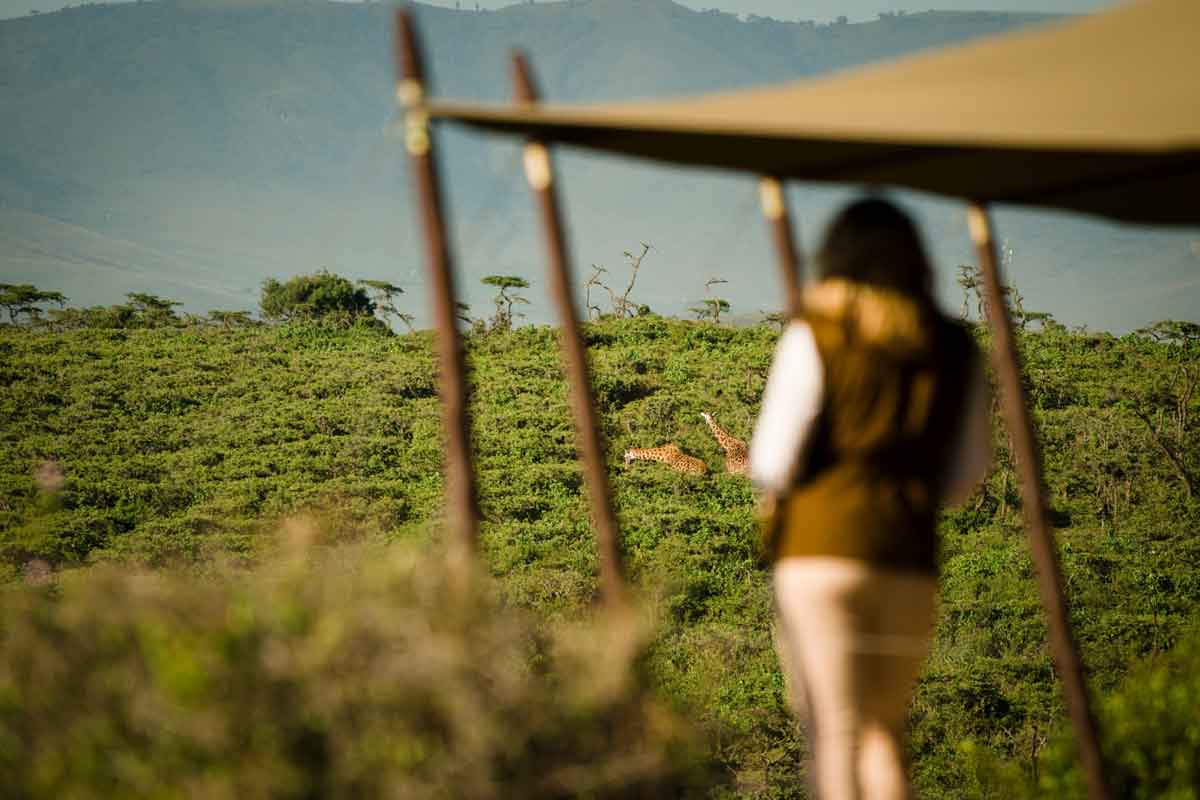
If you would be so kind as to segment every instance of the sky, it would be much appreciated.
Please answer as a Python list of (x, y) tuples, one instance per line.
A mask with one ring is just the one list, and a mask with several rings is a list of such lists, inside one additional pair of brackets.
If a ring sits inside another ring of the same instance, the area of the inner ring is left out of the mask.
[[(1082, 13), (1114, 5), (1113, 0), (918, 0), (914, 2), (907, 0), (679, 0), (685, 5), (699, 9), (715, 8), (741, 14), (752, 13), (784, 20), (806, 19), (827, 20), (843, 14), (854, 20), (874, 18), (881, 11), (923, 11), (929, 9), (1031, 11), (1061, 13)], [(58, 0), (0, 0), (0, 18), (26, 16), (33, 10), (48, 12), (69, 5)], [(480, 7), (496, 8), (512, 4), (512, 0), (478, 0)], [(426, 0), (437, 5), (454, 6), (453, 0)], [(463, 0), (463, 6), (473, 5), (476, 0)]]

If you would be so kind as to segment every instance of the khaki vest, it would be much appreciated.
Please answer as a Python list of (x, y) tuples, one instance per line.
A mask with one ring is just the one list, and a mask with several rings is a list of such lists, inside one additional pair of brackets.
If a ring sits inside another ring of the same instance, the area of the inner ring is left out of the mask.
[(780, 508), (784, 530), (775, 557), (822, 555), (847, 557), (897, 569), (936, 573), (936, 524), (941, 487), (952, 451), (963, 429), (966, 388), (977, 349), (965, 327), (893, 291), (831, 279), (815, 286), (805, 294), (805, 318), (810, 323), (825, 371), (823, 407), (816, 424), (800, 479)]

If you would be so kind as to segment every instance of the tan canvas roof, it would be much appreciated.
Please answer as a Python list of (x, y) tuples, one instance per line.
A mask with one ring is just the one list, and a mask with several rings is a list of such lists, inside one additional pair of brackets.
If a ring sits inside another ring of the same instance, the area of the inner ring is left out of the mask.
[(1112, 11), (840, 74), (773, 87), (668, 101), (580, 106), (546, 105), (535, 109), (436, 102), (427, 107), (433, 117), (595, 149), (670, 162), (744, 170), (800, 179), (904, 186), (958, 197), (1072, 209), (1128, 221), (1185, 224), (1200, 224), (1200, 0), (1145, 0)]

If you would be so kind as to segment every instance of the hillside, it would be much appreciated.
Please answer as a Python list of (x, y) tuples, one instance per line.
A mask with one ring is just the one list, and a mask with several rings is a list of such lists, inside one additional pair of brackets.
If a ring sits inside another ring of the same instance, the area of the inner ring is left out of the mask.
[[(177, 566), (207, 575), (217, 562), (251, 563), (274, 558), (271, 533), (280, 517), (308, 508), (319, 516), (332, 542), (423, 543), (440, 538), (441, 451), (430, 336), (302, 326), (218, 328), (182, 324), (158, 329), (41, 331), (0, 326), (0, 442), (10, 455), (0, 466), (0, 553), (11, 578), (31, 559), (45, 559), (68, 582), (77, 564)], [(700, 713), (703, 723), (721, 731), (713, 753), (742, 796), (800, 796), (802, 742), (788, 722), (771, 645), (767, 583), (755, 566), (751, 492), (744, 479), (720, 472), (721, 453), (698, 416), (709, 410), (735, 434), (749, 433), (777, 332), (768, 325), (734, 328), (650, 316), (586, 326), (626, 556), (639, 596), (659, 621), (646, 666), (658, 693)], [(1171, 707), (1156, 712), (1157, 733), (1125, 708), (1164, 701), (1156, 686), (1177, 668), (1163, 656), (1200, 626), (1200, 507), (1188, 488), (1200, 463), (1195, 421), (1200, 370), (1194, 343), (1053, 330), (1021, 334), (1036, 418), (1045, 444), (1050, 497), (1076, 629), (1093, 686), (1106, 693), (1129, 687), (1105, 714), (1124, 776), (1148, 787), (1190, 778), (1186, 759), (1152, 780), (1137, 765), (1171, 763), (1178, 749)], [(943, 600), (936, 645), (913, 710), (915, 774), (921, 797), (1015, 796), (996, 781), (1071, 780), (1069, 741), (1055, 734), (1063, 719), (1020, 518), (1006, 439), (996, 426), (997, 463), (981, 492), (943, 520)], [(578, 620), (596, 595), (596, 565), (553, 330), (528, 326), (467, 336), (475, 387), (476, 452), (484, 517), (483, 558), (508, 602), (548, 620)], [(696, 479), (644, 464), (621, 465), (621, 451), (671, 441), (706, 460), (714, 471)], [(34, 471), (49, 458), (63, 470), (66, 486), (54, 502), (35, 485)], [(1074, 796), (1058, 783), (1049, 796)]]
[[(185, 302), (192, 309), (252, 307), (261, 280), (326, 267), (359, 277), (386, 278), (409, 286), (413, 311), (425, 311), (403, 156), (388, 132), (393, 116), (389, 10), (384, 4), (163, 2), (92, 5), (0, 22), (0, 103), (7, 113), (0, 134), (0, 242), (20, 244), (0, 251), (0, 280), (48, 285), (83, 305), (116, 302), (133, 283)], [(419, 7), (437, 93), (501, 101), (508, 96), (506, 54), (514, 44), (530, 50), (548, 97), (571, 101), (690, 93), (798, 78), (1045, 21), (1033, 15), (931, 12), (845, 25), (813, 25), (690, 10), (666, 0), (572, 0), (481, 12)], [(774, 273), (751, 179), (681, 173), (571, 154), (564, 162), (566, 198), (581, 270), (592, 263), (618, 267), (622, 251), (643, 240), (657, 247), (644, 281), (649, 304), (678, 314), (703, 293), (703, 281), (715, 274), (732, 280), (730, 300), (741, 314), (774, 307)], [(1197, 298), (1189, 234), (1153, 235), (1069, 220), (1001, 214), (1001, 231), (1018, 253), (1013, 265), (1019, 283), (1067, 321), (1122, 330), (1165, 316), (1184, 316)], [(447, 170), (459, 253), (472, 303), (476, 277), (500, 271), (541, 275), (539, 241), (513, 145), (454, 132), (448, 138)], [(953, 296), (952, 267), (971, 256), (957, 209), (917, 203), (945, 272), (946, 298)], [(794, 196), (805, 242), (811, 242), (841, 194), (809, 187)], [(1152, 317), (1118, 293), (1158, 289)], [(131, 279), (109, 281), (110, 265)], [(1080, 290), (1079, 271), (1093, 274)]]

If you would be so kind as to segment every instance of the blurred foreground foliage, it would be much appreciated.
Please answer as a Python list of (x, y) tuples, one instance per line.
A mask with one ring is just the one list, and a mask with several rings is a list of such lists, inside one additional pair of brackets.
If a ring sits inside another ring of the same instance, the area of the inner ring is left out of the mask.
[[(1099, 720), (1105, 738), (1105, 754), (1111, 766), (1114, 796), (1134, 800), (1195, 800), (1200, 797), (1200, 631), (1194, 632), (1166, 654), (1146, 660), (1124, 680), (1118, 690), (1101, 701)], [(1042, 771), (1044, 777), (1033, 782), (1036, 796), (1044, 798), (1085, 798), (1086, 790), (1069, 734), (1062, 730), (1052, 744)]]
[(8, 587), (0, 613), (0, 781), (6, 797), (440, 797), (658, 797), (691, 795), (720, 781), (694, 728), (652, 690), (644, 667), (645, 625), (602, 615), (585, 622), (548, 628), (535, 617), (500, 600), (487, 576), (449, 569), (446, 560), (399, 547), (338, 547), (320, 551), (311, 544), (318, 527), (311, 519), (288, 521), (279, 552), (257, 569), (232, 571), (206, 579), (104, 566), (63, 576), (50, 588)]
[[(1096, 709), (1113, 797), (1129, 800), (1196, 800), (1200, 795), (1200, 669), (1200, 630), (1194, 630), (1170, 651), (1139, 662), (1115, 690), (1100, 699)], [(1086, 800), (1088, 793), (1071, 730), (1061, 722), (1032, 770), (1019, 760), (1001, 760), (994, 751), (979, 748), (969, 739), (960, 745), (961, 758), (971, 777), (968, 796), (996, 798), (1027, 798), (1041, 800)]]
[[(85, 328), (57, 332), (0, 326), (0, 556), (0, 571), (15, 581), (50, 569), (64, 586), (97, 566), (187, 573), (197, 592), (228, 592), (219, 563), (266, 570), (279, 557), (272, 534), (280, 518), (304, 510), (320, 515), (327, 542), (426, 544), (439, 536), (442, 452), (431, 333), (394, 336), (381, 329), (292, 323), (277, 326), (195, 325), (123, 330)], [(752, 498), (747, 481), (721, 471), (722, 453), (698, 414), (711, 411), (734, 435), (749, 436), (778, 333), (773, 326), (734, 327), (646, 315), (584, 325), (629, 574), (656, 627), (637, 666), (671, 704), (694, 711), (723, 777), (711, 792), (748, 797), (803, 797), (804, 740), (787, 715), (771, 639), (770, 590), (756, 566)], [(1091, 684), (1106, 708), (1124, 696), (1128, 713), (1102, 717), (1109, 748), (1157, 767), (1128, 769), (1131, 796), (1152, 796), (1190, 778), (1183, 701), (1158, 708), (1150, 700), (1195, 686), (1172, 676), (1197, 673), (1182, 645), (1200, 632), (1200, 500), (1193, 492), (1200, 469), (1200, 351), (1174, 326), (1121, 337), (1051, 326), (1017, 332), (1034, 413), (1044, 447), (1049, 498), (1075, 630)], [(1009, 797), (1072, 785), (1069, 740), (1021, 522), (1020, 501), (1006, 434), (996, 421), (994, 468), (974, 498), (945, 515), (942, 526), (942, 607), (932, 656), (921, 679), (911, 717), (913, 773), (919, 797)], [(483, 524), (480, 555), (505, 605), (553, 627), (587, 618), (597, 593), (597, 567), (554, 330), (522, 326), (466, 335)], [(622, 450), (671, 442), (715, 467), (704, 477), (683, 476), (646, 463), (622, 468)], [(119, 591), (111, 602), (93, 594), (94, 613), (126, 614)]]

